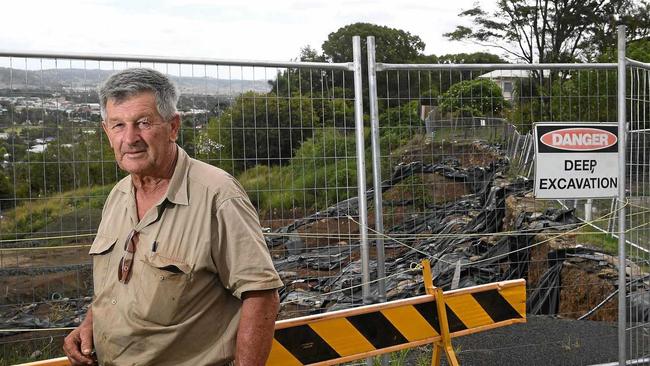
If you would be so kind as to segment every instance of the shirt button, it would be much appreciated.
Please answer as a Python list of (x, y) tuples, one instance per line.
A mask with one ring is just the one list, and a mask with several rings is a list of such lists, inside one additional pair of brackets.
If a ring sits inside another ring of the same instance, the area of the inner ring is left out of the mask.
[(116, 299), (112, 299), (111, 302), (111, 304), (115, 305), (117, 303)]
[(162, 275), (159, 276), (161, 277), (159, 277), (161, 281), (165, 279), (166, 278)]

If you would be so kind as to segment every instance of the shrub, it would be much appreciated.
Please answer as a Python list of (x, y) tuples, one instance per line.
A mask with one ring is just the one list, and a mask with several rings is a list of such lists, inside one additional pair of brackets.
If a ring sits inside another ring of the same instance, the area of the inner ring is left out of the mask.
[(476, 79), (463, 81), (452, 85), (449, 90), (442, 95), (439, 106), (442, 112), (449, 112), (457, 116), (465, 115), (476, 116), (499, 116), (503, 110), (506, 103), (503, 97), (500, 87), (492, 81), (487, 79)]

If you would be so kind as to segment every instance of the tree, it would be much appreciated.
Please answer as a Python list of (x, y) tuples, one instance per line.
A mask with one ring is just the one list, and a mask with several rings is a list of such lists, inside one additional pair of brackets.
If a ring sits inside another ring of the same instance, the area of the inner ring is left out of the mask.
[(236, 98), (232, 105), (217, 119), (212, 119), (208, 124), (206, 133), (198, 136), (195, 146), (198, 156), (203, 160), (209, 160), (218, 166), (236, 175), (258, 164), (269, 165), (286, 165), (293, 155), (294, 151), (300, 147), (303, 141), (311, 137), (315, 128), (319, 126), (319, 116), (314, 113), (312, 99), (306, 98), (277, 96), (272, 93), (264, 93), (246, 92)]
[[(5, 174), (11, 182), (15, 182), (16, 186), (12, 188), (18, 200), (37, 196), (46, 197), (56, 193), (87, 187), (114, 183), (127, 174), (117, 168), (113, 156), (113, 152), (105, 138), (100, 132), (93, 134), (87, 135), (80, 132), (74, 133), (69, 129), (62, 129), (59, 138), (48, 143), (44, 151), (27, 153), (19, 160), (12, 159), (9, 165), (0, 172)], [(0, 180), (0, 198), (2, 198), (3, 186)], [(69, 143), (71, 139), (75, 139), (75, 143)]]
[[(368, 105), (367, 54), (367, 48), (366, 41), (368, 36), (374, 36), (376, 48), (376, 61), (384, 63), (404, 63), (415, 62), (422, 54), (426, 44), (419, 37), (403, 30), (367, 23), (355, 23), (343, 27), (329, 34), (327, 39), (322, 45), (323, 54), (330, 62), (349, 62), (353, 60), (352, 36), (361, 36), (361, 53), (364, 105)], [(382, 97), (382, 87), (395, 91), (399, 88), (400, 95), (409, 95), (408, 87), (403, 83), (396, 84), (398, 79), (406, 80), (405, 72), (398, 72), (391, 75), (392, 79), (388, 78), (388, 73), (378, 73), (377, 77), (378, 93)], [(344, 72), (344, 77), (338, 86), (344, 86), (352, 91), (353, 87), (353, 74)], [(417, 91), (417, 85), (413, 84), (411, 92)]]
[[(367, 36), (375, 36), (376, 51), (376, 62), (397, 63), (403, 63), (413, 61), (421, 54), (425, 47), (425, 43), (417, 36), (403, 30), (367, 23), (355, 23), (340, 28), (335, 32), (329, 34), (327, 39), (322, 46), (323, 53), (331, 62), (348, 62), (353, 59), (352, 40), (352, 36), (361, 36), (361, 41), (362, 55), (366, 55), (366, 40)], [(362, 56), (363, 65), (367, 66), (367, 58)]]
[[(632, 40), (628, 41), (626, 48), (626, 57), (630, 58), (634, 60), (647, 63), (650, 62), (650, 38), (639, 38), (641, 39)], [(609, 49), (599, 57), (598, 62), (617, 62), (617, 48), (614, 46)]]
[[(368, 36), (374, 36), (376, 47), (376, 62), (401, 63), (413, 62), (422, 55), (425, 45), (419, 36), (413, 35), (403, 30), (367, 23), (355, 23), (340, 28), (336, 31), (329, 34), (327, 39), (322, 45), (322, 54), (309, 46), (303, 47), (300, 52), (299, 61), (316, 62), (331, 62), (338, 63), (349, 62), (353, 60), (352, 36), (360, 36), (361, 40), (362, 70), (362, 76), (367, 79), (367, 51), (366, 40)], [(282, 73), (274, 80), (269, 82), (272, 87), (272, 92), (280, 94), (282, 90), (289, 91), (293, 96), (297, 91), (306, 92), (328, 88), (333, 81), (338, 87), (345, 84), (341, 81), (336, 80), (335, 74), (323, 73), (315, 73), (311, 70), (303, 70), (289, 69)], [(352, 77), (346, 73), (345, 85), (352, 90)], [(364, 86), (368, 85), (366, 80)]]
[[(333, 75), (329, 73), (314, 69), (300, 69), (290, 68), (284, 71), (279, 72), (274, 80), (267, 81), (271, 87), (271, 92), (277, 95), (297, 96), (319, 94), (328, 94), (331, 87)], [(302, 62), (327, 62), (326, 56), (318, 53), (318, 51), (308, 46), (301, 48), (299, 59)]]
[(629, 35), (635, 37), (648, 35), (650, 28), (650, 5), (644, 0), (497, 0), (495, 12), (488, 13), (479, 5), (460, 13), (460, 16), (471, 18), (474, 28), (459, 25), (453, 32), (444, 35), (451, 40), (471, 40), (480, 44), (498, 48), (514, 58), (529, 63), (547, 63), (587, 61), (608, 49), (616, 41), (616, 23), (612, 15), (618, 14), (621, 20), (629, 24)]
[(483, 116), (492, 117), (499, 116), (504, 107), (505, 102), (500, 87), (495, 83), (488, 79), (477, 79), (475, 80), (469, 80), (454, 84), (450, 89), (441, 96), (440, 109), (443, 112), (450, 112), (456, 115)]
[(325, 62), (327, 61), (327, 57), (323, 54), (319, 54), (317, 50), (312, 48), (308, 45), (301, 49), (299, 58), (301, 62)]
[(13, 187), (9, 179), (4, 172), (0, 171), (0, 213), (5, 210), (14, 206), (15, 203), (13, 199)]
[(586, 43), (586, 49), (592, 52), (596, 57), (604, 53), (609, 49), (616, 49), (617, 41), (617, 24), (623, 24), (627, 26), (627, 39), (640, 39), (647, 38), (650, 34), (650, 4), (645, 0), (636, 0), (620, 1), (605, 1), (603, 12), (605, 14), (618, 14), (618, 20), (610, 15), (600, 27), (593, 27), (594, 35), (591, 40)]
[(429, 63), (452, 64), (503, 64), (508, 62), (497, 55), (485, 52), (476, 52), (474, 53), (447, 54), (439, 56), (432, 55), (418, 58), (418, 63)]

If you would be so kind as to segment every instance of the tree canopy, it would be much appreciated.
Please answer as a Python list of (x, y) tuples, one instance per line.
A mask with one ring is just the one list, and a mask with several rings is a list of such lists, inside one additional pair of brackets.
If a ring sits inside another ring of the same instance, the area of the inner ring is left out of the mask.
[(647, 36), (650, 32), (650, 4), (644, 0), (496, 0), (496, 10), (488, 13), (481, 4), (461, 12), (459, 16), (470, 18), (473, 24), (472, 28), (460, 25), (453, 31), (444, 35), (451, 40), (470, 40), (480, 44), (500, 49), (513, 58), (530, 63), (538, 62), (542, 63), (588, 61), (603, 53), (616, 43), (616, 27), (619, 22), (628, 25), (628, 35), (633, 38)]
[[(340, 28), (336, 31), (329, 34), (327, 39), (322, 45), (323, 54), (333, 62), (348, 62), (353, 59), (352, 40), (353, 36), (361, 36), (362, 55), (366, 55), (366, 40), (367, 36), (374, 36), (377, 51), (376, 58), (377, 62), (389, 62), (393, 63), (414, 61), (424, 50), (425, 44), (420, 37), (403, 30), (367, 23), (355, 23)], [(368, 58), (362, 57), (365, 62)]]
[(485, 52), (476, 52), (474, 53), (446, 54), (441, 56), (431, 55), (420, 57), (417, 61), (418, 63), (443, 64), (498, 64), (507, 63), (507, 61), (497, 55)]

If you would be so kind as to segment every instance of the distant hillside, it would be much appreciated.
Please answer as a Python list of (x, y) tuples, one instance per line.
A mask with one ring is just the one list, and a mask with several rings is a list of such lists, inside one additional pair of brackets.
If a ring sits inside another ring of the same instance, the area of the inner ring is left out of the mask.
[[(73, 91), (92, 90), (102, 81), (110, 75), (113, 71), (93, 69), (62, 69), (28, 70), (0, 67), (0, 89), (6, 89), (11, 88), (15, 89), (44, 90), (52, 91), (63, 90)], [(209, 77), (178, 77), (172, 76), (172, 80), (177, 83), (182, 93), (187, 94), (238, 94), (244, 91), (269, 92), (270, 87), (266, 80), (238, 80), (220, 79)]]

